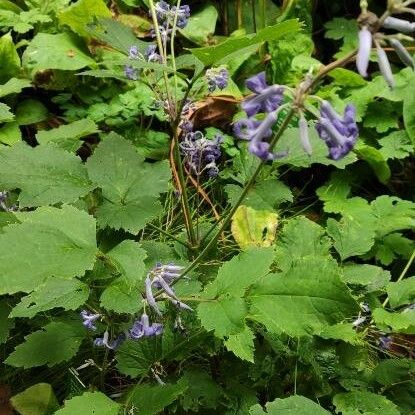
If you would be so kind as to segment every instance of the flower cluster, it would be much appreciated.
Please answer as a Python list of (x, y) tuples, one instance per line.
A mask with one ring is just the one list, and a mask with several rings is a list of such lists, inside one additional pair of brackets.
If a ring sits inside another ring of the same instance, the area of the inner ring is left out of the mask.
[[(149, 62), (162, 63), (162, 58), (157, 52), (157, 46), (154, 44), (150, 44), (144, 53), (144, 55), (141, 53), (136, 45), (132, 45), (129, 50), (129, 54), (128, 56), (130, 60), (143, 60)], [(127, 79), (132, 80), (138, 80), (138, 69), (130, 64), (126, 64), (124, 67), (124, 73)]]
[(100, 318), (101, 318), (101, 314), (94, 313), (90, 313), (86, 310), (82, 310), (80, 314), (81, 318), (82, 318), (84, 327), (85, 327), (90, 330), (96, 330), (97, 328), (94, 323)]
[(353, 148), (356, 142), (359, 132), (356, 122), (356, 114), (355, 107), (349, 104), (346, 107), (342, 118), (333, 108), (329, 102), (325, 101), (321, 104), (320, 111), (320, 116), (316, 128), (321, 139), (324, 140), (329, 150), (329, 158), (335, 160), (339, 160), (348, 154)]
[(193, 102), (189, 99), (188, 98), (183, 106), (181, 113), (181, 120), (179, 126), (179, 127), (185, 134), (189, 133), (193, 131), (193, 123), (189, 118), (191, 114), (195, 109), (195, 106)]
[(223, 137), (217, 134), (213, 140), (206, 139), (200, 130), (195, 132), (188, 132), (184, 137), (180, 144), (180, 149), (185, 159), (186, 164), (195, 175), (200, 175), (205, 171), (209, 177), (217, 177), (219, 170), (216, 164), (221, 155), (220, 145), (223, 141)]
[[(265, 77), (265, 72), (262, 72), (246, 80), (246, 86), (254, 93), (243, 101), (242, 107), (249, 118), (237, 121), (234, 125), (234, 133), (238, 138), (250, 141), (249, 146), (249, 151), (263, 160), (274, 160), (285, 156), (286, 152), (278, 154), (270, 152), (269, 147), (269, 143), (263, 140), (272, 136), (272, 128), (278, 118), (278, 110), (283, 100), (284, 87), (277, 85), (268, 86)], [(266, 117), (261, 121), (253, 117), (260, 113), (265, 113)]]
[(228, 86), (229, 78), (229, 73), (225, 68), (221, 68), (219, 69), (208, 69), (206, 72), (206, 77), (208, 85), (208, 89), (211, 93), (213, 92), (217, 89), (223, 90), (224, 89)]
[(153, 287), (158, 290), (162, 290), (169, 301), (170, 301), (179, 308), (191, 311), (193, 311), (190, 307), (180, 301), (173, 289), (171, 285), (176, 279), (180, 277), (183, 267), (172, 264), (164, 265), (158, 262), (155, 267), (148, 273), (145, 282), (145, 289), (147, 302), (158, 315), (162, 315), (158, 306), (153, 293)]
[[(364, 78), (368, 76), (368, 69), (372, 46), (373, 42), (376, 48), (379, 68), (382, 75), (391, 89), (395, 86), (395, 82), (389, 60), (385, 51), (381, 45), (381, 41), (387, 38), (381, 33), (372, 33), (372, 28), (367, 24), (363, 24), (359, 32), (359, 45), (356, 63), (358, 71)], [(389, 16), (382, 23), (383, 28), (388, 29), (396, 30), (402, 33), (415, 33), (415, 23)], [(415, 61), (398, 38), (388, 37), (387, 40), (403, 63), (407, 66), (415, 69)]]
[(158, 23), (166, 28), (173, 25), (175, 19), (177, 14), (177, 27), (183, 29), (187, 25), (190, 14), (190, 7), (187, 5), (183, 5), (178, 8), (175, 6), (171, 6), (166, 2), (162, 0), (162, 1), (155, 3), (155, 9)]

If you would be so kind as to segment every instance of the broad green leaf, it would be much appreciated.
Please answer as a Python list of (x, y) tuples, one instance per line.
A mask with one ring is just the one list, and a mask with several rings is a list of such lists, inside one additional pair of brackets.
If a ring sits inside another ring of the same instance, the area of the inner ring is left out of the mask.
[(170, 173), (166, 162), (150, 164), (144, 162), (143, 157), (139, 155), (132, 144), (116, 134), (111, 134), (97, 147), (93, 155), (87, 162), (88, 173), (92, 181), (102, 188), (104, 201), (97, 211), (98, 223), (103, 227), (107, 226), (117, 229), (122, 228), (134, 234), (138, 233), (145, 225), (149, 221), (153, 219), (163, 211), (158, 198), (159, 194), (167, 190)]
[(73, 397), (65, 401), (63, 408), (55, 412), (55, 415), (118, 415), (121, 408), (121, 405), (112, 400), (103, 393), (99, 392), (84, 392), (82, 395)]
[(0, 345), (4, 343), (8, 340), (9, 333), (10, 331), (14, 326), (14, 320), (10, 318), (9, 317), (11, 307), (6, 299), (2, 299), (4, 300), (0, 300)]
[(353, 285), (364, 286), (367, 292), (378, 291), (384, 289), (390, 280), (391, 277), (390, 272), (380, 267), (369, 264), (349, 264), (351, 265), (346, 265), (343, 269), (342, 279), (345, 283)]
[(196, 13), (191, 15), (185, 28), (179, 31), (186, 37), (197, 44), (202, 45), (207, 45), (214, 32), (215, 32), (216, 24), (218, 17), (218, 13), (215, 7), (211, 4), (207, 4), (204, 8)]
[(13, 121), (14, 117), (14, 114), (10, 111), (10, 107), (9, 106), (5, 104), (0, 102), (0, 123)]
[(187, 382), (179, 380), (176, 384), (168, 384), (161, 387), (159, 385), (155, 386), (145, 385), (138, 385), (134, 387), (129, 396), (129, 401), (136, 409), (138, 414), (145, 415), (155, 415), (159, 414), (169, 405), (178, 399), (178, 397), (184, 394), (188, 388)]
[(31, 84), (30, 80), (26, 79), (11, 78), (10, 80), (3, 85), (0, 85), (0, 97), (3, 97), (12, 94), (20, 93), (22, 89), (27, 88), (31, 86)]
[(380, 182), (384, 184), (388, 182), (391, 176), (391, 171), (388, 165), (381, 152), (377, 149), (373, 147), (369, 146), (365, 144), (359, 144), (355, 150), (360, 159), (365, 160), (370, 166), (373, 170)]
[(414, 84), (415, 78), (412, 74), (412, 79), (406, 92), (403, 104), (403, 117), (404, 121), (405, 129), (413, 145), (415, 145), (415, 115), (413, 109), (415, 104)]
[(377, 141), (382, 146), (379, 150), (380, 152), (386, 160), (393, 159), (402, 159), (407, 157), (415, 150), (414, 144), (410, 140), (407, 134), (404, 130), (400, 130), (393, 132), (389, 135)]
[(340, 271), (333, 260), (318, 258), (305, 258), (294, 263), (291, 268), (280, 274), (271, 274), (250, 290), (249, 297), (251, 305), (249, 318), (263, 324), (269, 332), (286, 333), (291, 336), (303, 336), (309, 334), (317, 334), (327, 327), (352, 316), (356, 313), (357, 305), (350, 294), (346, 286), (340, 279)]
[(0, 235), (0, 250), (2, 254), (2, 260), (0, 264), (0, 294), (20, 292), (30, 292), (43, 283), (45, 279), (52, 276), (67, 278), (83, 275), (85, 271), (93, 268), (96, 252), (96, 237), (95, 220), (85, 212), (70, 206), (65, 206), (61, 209), (50, 207), (42, 207), (33, 212), (15, 213), (22, 223), (9, 225), (3, 229)]
[(263, 210), (256, 210), (244, 205), (239, 206), (232, 219), (231, 228), (232, 234), (235, 240), (243, 251), (244, 250), (255, 247), (269, 247), (273, 243), (278, 225), (279, 222), (277, 213)]
[[(299, 216), (288, 221), (281, 232), (279, 233), (276, 245), (276, 256), (278, 268), (284, 270), (288, 270), (299, 261), (314, 258), (322, 258), (322, 260), (329, 258), (329, 253), (331, 246), (330, 239), (326, 236), (323, 228), (305, 217)], [(307, 235), (306, 239), (303, 235)]]
[(76, 279), (70, 279), (51, 277), (46, 280), (46, 282), (36, 287), (34, 291), (27, 296), (23, 297), (21, 301), (15, 306), (10, 314), (10, 317), (27, 317), (31, 318), (40, 312), (60, 307), (66, 310), (74, 310), (84, 304), (88, 298), (89, 294), (89, 289), (87, 285)]
[[(401, 110), (401, 106), (391, 101), (379, 100), (373, 102), (369, 104), (367, 112), (363, 120), (363, 126), (366, 128), (371, 128), (375, 129), (377, 133), (383, 134), (387, 132), (392, 129), (396, 130), (396, 129), (400, 128), (399, 123), (399, 119)], [(360, 147), (361, 144), (366, 145), (360, 141), (357, 146)]]
[(339, 52), (334, 56), (337, 57), (343, 56), (353, 50), (358, 46), (358, 27), (357, 23), (355, 19), (347, 19), (342, 17), (340, 18), (335, 18), (331, 20), (325, 24), (326, 31), (325, 36), (327, 38), (337, 40), (342, 40), (343, 43)]
[[(387, 386), (391, 386), (395, 384), (399, 387), (403, 386), (400, 381), (405, 380), (410, 381), (411, 374), (415, 369), (415, 361), (411, 359), (387, 359), (379, 362), (379, 363), (375, 368), (372, 375), (375, 380), (382, 385)], [(415, 388), (415, 385), (412, 386)]]
[(8, 81), (12, 77), (19, 74), (21, 65), (19, 56), (17, 52), (11, 36), (9, 33), (8, 33), (0, 37), (0, 60), (1, 64), (0, 71), (0, 82), (2, 83)]
[(261, 415), (265, 414), (272, 415), (329, 415), (330, 413), (313, 401), (305, 397), (299, 395), (295, 395), (284, 399), (276, 399), (275, 401), (266, 404), (266, 411), (264, 411), (260, 405), (256, 405), (250, 408), (249, 413), (251, 415)]
[(324, 339), (330, 339), (341, 340), (350, 344), (355, 345), (363, 345), (364, 343), (362, 339), (360, 338), (358, 333), (354, 329), (351, 324), (347, 323), (339, 323), (325, 328), (317, 335)]
[(390, 304), (393, 307), (397, 307), (403, 305), (410, 304), (414, 303), (415, 297), (415, 277), (411, 277), (398, 282), (392, 282), (388, 284), (386, 288)]
[(36, 138), (39, 144), (46, 144), (52, 142), (67, 151), (74, 152), (82, 145), (80, 138), (99, 132), (97, 125), (91, 119), (83, 119), (48, 130), (44, 130), (40, 131), (36, 134)]
[(16, 114), (16, 121), (21, 125), (26, 125), (35, 124), (43, 121), (47, 119), (49, 115), (47, 108), (39, 101), (34, 99), (26, 99), (28, 100), (20, 101), (15, 110)]
[(362, 255), (369, 251), (375, 242), (375, 232), (369, 228), (371, 221), (361, 221), (345, 216), (339, 221), (329, 218), (327, 221), (327, 233), (334, 239), (334, 246), (343, 261), (344, 260), (353, 256)]
[(367, 82), (357, 73), (354, 71), (339, 67), (329, 72), (328, 76), (334, 79), (335, 83), (344, 87), (360, 87), (365, 86)]
[(17, 346), (5, 361), (6, 364), (17, 367), (29, 368), (46, 365), (50, 367), (62, 362), (68, 361), (77, 353), (85, 334), (83, 326), (77, 321), (72, 323), (56, 322), (52, 322), (48, 324), (43, 328), (25, 337), (25, 342)]
[(400, 412), (395, 404), (383, 396), (366, 391), (353, 391), (351, 392), (338, 394), (334, 396), (333, 402), (337, 412), (343, 415), (356, 415), (360, 414), (365, 415), (376, 415), (380, 414), (385, 415), (400, 415)]
[(24, 66), (32, 72), (36, 72), (48, 69), (52, 69), (74, 71), (89, 66), (96, 66), (95, 62), (89, 55), (86, 49), (79, 39), (75, 35), (66, 32), (57, 34), (38, 33), (29, 44), (23, 55), (22, 62)]
[(254, 363), (254, 342), (255, 336), (251, 329), (247, 326), (245, 326), (242, 332), (235, 334), (230, 334), (224, 342), (225, 346), (227, 350), (232, 352), (241, 359), (249, 362)]
[(193, 55), (194, 55), (207, 66), (223, 63), (232, 59), (237, 55), (243, 53), (244, 49), (248, 48), (266, 41), (272, 41), (277, 40), (289, 33), (298, 32), (300, 28), (298, 21), (294, 20), (289, 20), (278, 24), (261, 29), (256, 35), (248, 35), (230, 38), (226, 40), (218, 45), (208, 47), (196, 48), (190, 50)]
[(10, 400), (14, 408), (22, 415), (52, 415), (60, 407), (51, 385), (46, 383), (39, 383), (26, 389), (22, 392), (13, 396)]
[(69, 26), (74, 32), (84, 37), (88, 35), (88, 32), (85, 27), (99, 17), (111, 17), (111, 12), (107, 7), (103, 0), (78, 0), (76, 3), (72, 4), (60, 13), (59, 12), (58, 19), (60, 24)]
[(118, 313), (126, 313), (135, 314), (140, 307), (141, 300), (140, 295), (140, 291), (141, 283), (145, 276), (145, 270), (144, 260), (146, 256), (146, 252), (142, 249), (138, 243), (130, 240), (124, 240), (107, 254), (108, 258), (116, 268), (119, 274), (114, 281), (109, 284), (102, 294), (100, 300), (101, 306), (108, 310), (114, 311)]
[(19, 124), (15, 121), (13, 122), (9, 122), (0, 127), (0, 143), (2, 143), (8, 145), (12, 145), (20, 141), (21, 141), (21, 131), (19, 127)]
[(87, 177), (87, 171), (78, 157), (53, 145), (32, 147), (22, 142), (10, 147), (0, 148), (0, 187), (7, 190), (20, 189), (19, 200), (21, 207), (30, 207), (63, 202), (74, 202), (92, 190), (93, 188)]
[(411, 334), (415, 334), (415, 310), (405, 310), (401, 312), (388, 312), (382, 308), (378, 308), (373, 311), (373, 318), (376, 324), (381, 328), (386, 330), (389, 328), (395, 332), (401, 332)]
[(24, 34), (35, 28), (35, 25), (52, 22), (51, 17), (43, 13), (36, 8), (31, 9), (26, 11), (22, 11), (18, 13), (14, 13), (10, 11), (4, 11), (0, 14), (2, 26), (9, 27), (14, 31), (20, 34)]
[(398, 257), (402, 257), (406, 259), (409, 259), (413, 252), (414, 248), (414, 244), (413, 239), (409, 239), (396, 232), (387, 235), (381, 238), (375, 245), (372, 250), (368, 255), (370, 257), (374, 256), (378, 260), (384, 265), (389, 265)]

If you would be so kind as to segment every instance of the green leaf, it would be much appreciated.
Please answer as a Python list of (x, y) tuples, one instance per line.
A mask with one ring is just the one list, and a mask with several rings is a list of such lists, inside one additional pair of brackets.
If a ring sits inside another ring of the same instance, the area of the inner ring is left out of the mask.
[(84, 46), (76, 36), (66, 32), (57, 34), (38, 33), (29, 44), (23, 55), (22, 61), (24, 66), (32, 72), (36, 72), (48, 69), (52, 69), (74, 71), (89, 66), (96, 66), (95, 61), (92, 59)]
[(159, 414), (169, 405), (177, 400), (179, 396), (183, 395), (189, 387), (185, 381), (180, 380), (175, 384), (169, 384), (161, 386), (139, 385), (134, 387), (129, 396), (129, 401), (141, 415), (155, 415)]
[(355, 345), (363, 345), (364, 343), (360, 338), (358, 334), (351, 324), (347, 323), (346, 324), (342, 323), (339, 323), (325, 328), (317, 335), (324, 339), (330, 339), (341, 340), (350, 344)]
[(27, 317), (31, 318), (40, 312), (60, 307), (66, 310), (74, 310), (84, 304), (88, 298), (89, 294), (89, 289), (87, 285), (76, 279), (68, 279), (52, 277), (46, 280), (46, 282), (36, 287), (34, 291), (30, 295), (26, 296), (15, 306), (10, 314), (10, 317)]
[(235, 56), (243, 53), (245, 49), (263, 42), (277, 40), (287, 34), (299, 31), (300, 26), (297, 20), (289, 20), (278, 24), (261, 29), (256, 35), (248, 35), (230, 38), (219, 44), (214, 46), (190, 49), (191, 53), (194, 55), (207, 66), (224, 63), (234, 58)]
[(415, 77), (412, 75), (409, 85), (405, 94), (403, 105), (403, 117), (404, 121), (405, 129), (413, 145), (415, 145), (415, 115), (413, 109), (415, 105), (414, 85), (413, 84)]
[(398, 282), (393, 282), (389, 283), (386, 287), (390, 304), (393, 307), (397, 307), (403, 305), (410, 304), (414, 303), (415, 297), (415, 277), (411, 277)]
[(55, 415), (105, 415), (118, 415), (121, 407), (120, 405), (109, 398), (104, 394), (100, 392), (84, 392), (82, 395), (74, 397), (65, 401), (64, 407), (56, 412)]
[(265, 414), (272, 415), (329, 415), (330, 413), (311, 400), (305, 397), (299, 395), (295, 395), (284, 399), (276, 399), (275, 401), (266, 404), (266, 411), (264, 411), (260, 405), (256, 405), (250, 408), (249, 413), (251, 415), (261, 415)]
[(43, 145), (52, 142), (67, 151), (74, 152), (82, 145), (80, 138), (99, 132), (97, 125), (91, 119), (83, 119), (48, 130), (39, 131), (36, 135), (36, 138), (39, 143)]
[(88, 32), (85, 27), (99, 17), (111, 17), (111, 12), (107, 7), (103, 0), (78, 0), (76, 3), (72, 4), (64, 10), (59, 13), (58, 18), (60, 24), (69, 26), (74, 32), (84, 37), (88, 35)]
[(277, 214), (273, 212), (262, 210), (256, 210), (244, 205), (240, 205), (232, 218), (231, 228), (233, 237), (243, 251), (244, 250), (255, 247), (267, 247), (271, 245), (275, 238), (275, 234), (279, 223)]
[(384, 289), (390, 280), (391, 277), (390, 272), (380, 267), (368, 264), (351, 264), (343, 267), (343, 272), (342, 279), (345, 283), (355, 285), (364, 286), (367, 292), (378, 291)]
[(6, 364), (16, 367), (30, 368), (45, 365), (51, 367), (59, 363), (70, 360), (77, 353), (85, 334), (83, 326), (77, 321), (72, 323), (56, 322), (51, 322), (41, 329), (25, 337), (25, 342), (17, 346), (5, 361)]
[(0, 123), (13, 121), (14, 117), (14, 114), (10, 111), (10, 107), (9, 106), (5, 104), (0, 102)]
[(116, 134), (111, 134), (97, 147), (93, 155), (87, 162), (87, 167), (90, 178), (102, 189), (104, 201), (97, 211), (98, 223), (103, 227), (107, 226), (117, 229), (122, 228), (134, 234), (138, 233), (145, 225), (149, 221), (153, 219), (163, 211), (158, 198), (159, 194), (167, 190), (170, 173), (167, 163), (163, 162), (151, 164), (144, 162), (143, 157), (139, 155), (132, 144)]
[(51, 415), (60, 407), (51, 385), (46, 383), (39, 383), (26, 389), (22, 392), (13, 396), (10, 400), (14, 408), (22, 415)]
[(0, 128), (0, 142), (7, 145), (12, 145), (20, 141), (21, 141), (21, 132), (18, 123), (14, 121), (15, 122), (9, 122), (4, 125)]
[(351, 70), (340, 68), (336, 68), (328, 73), (328, 76), (334, 79), (335, 83), (343, 87), (361, 87), (366, 85), (367, 83), (359, 74)]
[(24, 79), (12, 78), (7, 82), (3, 85), (0, 85), (0, 98), (11, 94), (15, 94), (20, 93), (22, 89), (26, 88), (31, 87), (31, 83), (29, 79)]
[(74, 202), (79, 198), (85, 195), (93, 189), (88, 179), (86, 170), (78, 157), (53, 145), (32, 147), (22, 142), (10, 147), (0, 148), (0, 187), (7, 190), (20, 189), (19, 200), (21, 207), (30, 207), (49, 204), (55, 204), (59, 202)]
[(305, 258), (295, 263), (283, 273), (270, 275), (250, 290), (249, 297), (251, 305), (249, 318), (263, 324), (269, 331), (277, 333), (286, 333), (291, 336), (301, 336), (320, 333), (326, 327), (340, 322), (345, 318), (349, 318), (355, 314), (357, 305), (351, 296), (345, 284), (341, 282), (339, 270), (333, 260), (318, 258)]
[(10, 318), (9, 317), (11, 307), (6, 299), (2, 299), (4, 300), (0, 300), (0, 345), (4, 343), (8, 340), (9, 333), (12, 328), (13, 330), (14, 324), (14, 320)]
[(358, 27), (357, 23), (355, 19), (335, 18), (325, 24), (326, 32), (325, 37), (329, 39), (342, 40), (343, 44), (339, 52), (334, 56), (336, 57), (343, 56), (354, 49), (358, 46)]
[(28, 100), (21, 101), (16, 108), (16, 121), (21, 125), (27, 125), (34, 124), (38, 123), (47, 119), (49, 115), (49, 111), (47, 109), (40, 101), (33, 99), (26, 99)]
[(62, 210), (51, 207), (42, 207), (33, 212), (16, 213), (17, 218), (23, 223), (10, 225), (2, 229), (0, 236), (0, 250), (2, 254), (2, 260), (0, 264), (0, 294), (31, 291), (44, 282), (45, 279), (51, 276), (69, 278), (81, 275), (87, 270), (92, 269), (95, 261), (96, 247), (96, 239), (95, 220), (85, 212), (79, 210), (71, 206), (63, 206)]
[(406, 132), (402, 130), (398, 131), (395, 131), (386, 137), (385, 137), (377, 141), (382, 146), (379, 150), (385, 159), (385, 160), (394, 159), (402, 159), (408, 157), (414, 150), (414, 144), (412, 144)]
[(415, 310), (405, 310), (399, 313), (397, 312), (388, 312), (382, 308), (378, 308), (373, 311), (373, 318), (376, 324), (381, 328), (387, 329), (389, 328), (395, 332), (401, 332), (411, 334), (415, 334)]
[(142, 249), (138, 243), (130, 240), (124, 240), (107, 254), (108, 258), (116, 268), (119, 274), (116, 279), (107, 286), (101, 296), (101, 306), (108, 310), (114, 311), (118, 313), (125, 313), (134, 314), (140, 308), (140, 300), (139, 291), (141, 283), (145, 276), (146, 268), (144, 262), (147, 253)]
[(381, 152), (377, 149), (373, 147), (363, 144), (359, 144), (355, 150), (359, 157), (367, 162), (373, 170), (380, 182), (384, 184), (388, 182), (391, 176), (391, 171), (388, 165)]
[(19, 74), (21, 65), (19, 56), (17, 52), (11, 36), (9, 33), (8, 33), (0, 37), (0, 60), (1, 64), (0, 71), (0, 82), (2, 83), (8, 81), (12, 77)]
[(360, 414), (365, 415), (373, 415), (377, 414), (388, 415), (401, 415), (396, 405), (385, 397), (377, 394), (365, 391), (352, 391), (354, 392), (343, 393), (335, 395), (333, 401), (337, 412), (343, 415), (356, 415)]
[(249, 362), (254, 363), (254, 342), (255, 336), (251, 329), (247, 326), (245, 326), (242, 332), (236, 334), (232, 334), (228, 336), (224, 343), (227, 350), (232, 352), (241, 359)]
[(204, 45), (208, 44), (209, 41), (213, 34), (214, 34), (218, 17), (218, 13), (215, 6), (208, 4), (205, 7), (196, 13), (191, 15), (185, 28), (180, 30), (181, 34), (197, 44)]

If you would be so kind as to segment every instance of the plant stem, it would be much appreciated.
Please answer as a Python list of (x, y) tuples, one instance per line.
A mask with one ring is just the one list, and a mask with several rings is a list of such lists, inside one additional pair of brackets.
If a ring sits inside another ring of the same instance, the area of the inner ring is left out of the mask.
[(188, 248), (192, 248), (191, 247), (187, 242), (185, 242), (159, 227), (151, 223), (147, 223), (147, 225), (158, 231), (166, 236)]

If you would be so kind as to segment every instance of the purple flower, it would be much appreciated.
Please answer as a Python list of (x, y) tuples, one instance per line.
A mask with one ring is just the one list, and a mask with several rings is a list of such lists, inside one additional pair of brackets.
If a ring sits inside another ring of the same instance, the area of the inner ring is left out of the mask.
[(162, 60), (161, 56), (156, 52), (157, 48), (157, 46), (153, 44), (152, 44), (147, 47), (144, 56), (147, 62), (159, 62), (159, 64)]
[(376, 41), (376, 47), (378, 59), (378, 62), (381, 73), (387, 83), (391, 89), (395, 87), (395, 83), (390, 63), (389, 62), (387, 55), (383, 48)]
[(171, 12), (173, 16), (177, 13), (177, 27), (181, 28), (182, 29), (186, 26), (188, 22), (188, 18), (190, 17), (190, 7), (187, 5), (183, 5), (178, 8), (177, 10), (176, 6), (171, 7)]
[(355, 107), (351, 105), (347, 105), (344, 114), (343, 119), (338, 115), (328, 101), (324, 101), (321, 106), (320, 110), (321, 114), (318, 122), (316, 125), (316, 129), (321, 139), (324, 140), (329, 149), (329, 158), (335, 160), (339, 160), (348, 154), (353, 148), (356, 142), (358, 135), (358, 128), (355, 119)]
[(101, 317), (101, 314), (97, 314), (91, 313), (85, 310), (80, 311), (80, 315), (83, 320), (82, 324), (89, 330), (96, 330), (97, 328), (94, 323)]
[(134, 80), (134, 81), (138, 79), (138, 73), (137, 69), (136, 69), (130, 65), (125, 65), (124, 71), (126, 78), (130, 80)]
[(197, 175), (201, 175), (204, 171), (211, 177), (216, 177), (219, 171), (216, 165), (217, 160), (220, 158), (221, 154), (220, 146), (223, 141), (223, 137), (219, 135), (215, 136), (214, 140), (206, 139), (200, 131), (187, 133), (180, 144), (180, 149), (185, 158), (186, 165)]
[(208, 88), (209, 92), (214, 92), (217, 88), (221, 90), (225, 89), (228, 85), (229, 79), (229, 74), (227, 70), (223, 68), (218, 71), (219, 70), (210, 69), (206, 71), (206, 78), (208, 82)]
[[(246, 140), (250, 140), (255, 131), (262, 123), (254, 118), (245, 119), (239, 120), (234, 123), (233, 130), (235, 136), (240, 139)], [(272, 134), (272, 130), (271, 127), (263, 137), (270, 137)]]
[(379, 346), (384, 350), (389, 350), (393, 342), (393, 341), (392, 337), (388, 336), (381, 336), (379, 339)]
[(110, 341), (109, 340), (109, 335), (108, 331), (105, 331), (102, 338), (96, 338), (94, 341), (94, 346), (101, 347), (105, 347), (111, 350), (115, 350), (116, 349), (126, 340), (126, 336), (125, 333), (122, 333), (117, 336), (114, 340)]
[(389, 43), (393, 48), (402, 62), (409, 67), (410, 67), (415, 70), (415, 62), (414, 60), (405, 47), (399, 40), (395, 39), (389, 39)]
[(151, 337), (156, 336), (162, 334), (163, 330), (163, 325), (159, 323), (152, 323), (150, 326), (148, 314), (143, 313), (140, 319), (134, 322), (132, 327), (129, 331), (129, 337), (132, 339), (137, 340), (143, 337)]
[(366, 77), (368, 76), (367, 71), (371, 52), (372, 42), (372, 35), (368, 28), (364, 25), (359, 32), (359, 47), (357, 56), (356, 61), (357, 69), (361, 76)]
[(134, 45), (130, 47), (129, 52), (129, 58), (132, 59), (137, 59), (139, 55), (139, 51), (137, 46)]
[(173, 25), (176, 14), (177, 14), (177, 27), (183, 29), (187, 25), (188, 19), (190, 16), (190, 7), (187, 5), (183, 5), (178, 8), (176, 6), (170, 7), (170, 5), (164, 1), (160, 1), (155, 4), (156, 14), (159, 25), (164, 25), (166, 28)]
[(255, 94), (248, 97), (243, 101), (242, 106), (243, 110), (246, 112), (248, 117), (251, 117), (260, 112), (268, 113), (276, 110), (281, 104), (283, 100), (283, 94), (284, 90), (283, 87), (276, 85), (268, 86), (265, 77), (265, 72), (262, 72), (250, 78), (246, 82), (246, 86)]
[(384, 28), (389, 29), (396, 30), (400, 32), (408, 34), (412, 34), (415, 30), (415, 24), (405, 20), (389, 16), (384, 20), (383, 25)]

